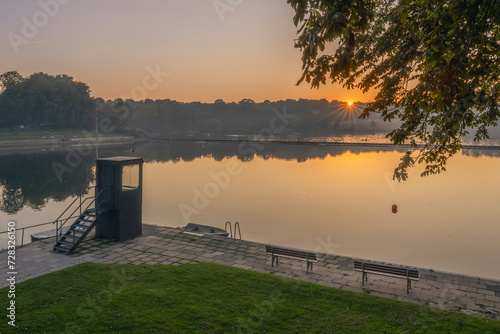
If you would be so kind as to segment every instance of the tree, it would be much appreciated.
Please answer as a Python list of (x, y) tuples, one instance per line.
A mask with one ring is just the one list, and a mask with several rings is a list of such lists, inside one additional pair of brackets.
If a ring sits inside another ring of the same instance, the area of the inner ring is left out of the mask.
[(11, 71), (7, 72), (3, 73), (5, 74), (0, 75), (0, 87), (2, 91), (4, 90), (13, 88), (15, 85), (23, 81), (23, 77), (16, 71)]
[(255, 104), (255, 102), (251, 99), (242, 99), (242, 100), (237, 103), (239, 104)]
[(16, 71), (0, 74), (0, 83), (3, 89), (0, 95), (0, 126), (15, 126), (25, 124), (37, 126), (44, 126), (74, 128), (92, 127), (94, 123), (95, 103), (90, 96), (90, 89), (86, 84), (74, 81), (72, 77), (65, 75), (52, 76), (44, 73), (36, 73), (26, 78), (22, 78)]
[[(288, 0), (295, 11), (294, 23), (298, 28), (298, 38), (294, 45), (302, 51), (303, 72), (297, 84), (305, 81), (316, 88), (327, 81), (336, 82), (349, 89), (356, 87), (365, 92), (371, 89), (378, 90), (374, 101), (368, 104), (361, 117), (367, 117), (374, 112), (380, 112), (386, 122), (398, 118), (402, 123), (400, 127), (388, 133), (387, 137), (395, 144), (410, 143), (412, 148), (401, 158), (401, 162), (394, 172), (394, 179), (406, 180), (408, 168), (423, 162), (426, 166), (422, 176), (444, 171), (447, 160), (461, 149), (463, 137), (474, 128), (474, 140), (478, 141), (488, 138), (487, 126), (496, 126), (500, 113), (499, 107), (500, 93), (500, 1), (470, 0), (384, 0), (331, 1), (313, 0)], [(325, 47), (330, 43), (339, 43), (334, 54), (325, 54)]]

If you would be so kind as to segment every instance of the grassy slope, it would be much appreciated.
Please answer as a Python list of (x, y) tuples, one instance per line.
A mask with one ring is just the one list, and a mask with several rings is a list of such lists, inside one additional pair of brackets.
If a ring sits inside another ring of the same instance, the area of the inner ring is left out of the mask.
[[(144, 265), (106, 265), (86, 263), (18, 284), (16, 288), (17, 326), (14, 331), (6, 325), (5, 315), (0, 326), (0, 332), (55, 333), (217, 333), (237, 332), (296, 333), (341, 333), (500, 333), (500, 322), (371, 296), (334, 289), (290, 279), (208, 263), (176, 266)], [(7, 306), (6, 289), (1, 289), (1, 307), (4, 311)]]

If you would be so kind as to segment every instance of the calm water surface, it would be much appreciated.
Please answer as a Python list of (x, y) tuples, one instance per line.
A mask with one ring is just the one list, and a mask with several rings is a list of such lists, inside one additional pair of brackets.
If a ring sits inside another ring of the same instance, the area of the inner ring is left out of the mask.
[[(449, 162), (447, 172), (440, 175), (422, 178), (416, 169), (407, 182), (399, 183), (392, 181), (392, 172), (402, 153), (397, 151), (354, 147), (340, 147), (269, 145), (255, 156), (243, 156), (238, 153), (237, 145), (178, 143), (137, 144), (134, 156), (145, 156), (143, 222), (173, 227), (182, 226), (189, 222), (211, 225), (223, 228), (226, 221), (240, 222), (243, 239), (324, 252), (500, 279), (500, 266), (492, 265), (498, 263), (500, 228), (500, 158), (495, 156), (500, 151), (469, 151), (459, 154)], [(74, 197), (52, 191), (42, 204), (38, 198), (25, 200), (34, 189), (29, 187), (28, 183), (14, 199), (24, 198), (25, 203), (9, 204), (10, 213), (0, 213), (2, 221), (15, 220), (21, 227), (54, 220)], [(79, 174), (67, 172), (68, 181), (59, 183), (55, 177), (56, 189), (64, 189), (65, 185), (76, 188), (88, 182), (83, 174)], [(44, 160), (39, 155), (35, 158), (49, 165), (54, 161), (64, 161), (64, 153), (56, 154)], [(107, 156), (129, 154), (130, 148), (119, 148), (106, 152)], [(89, 158), (84, 168), (92, 173), (93, 159)], [(47, 168), (47, 174), (39, 177), (53, 178), (51, 170)], [(393, 214), (390, 207), (394, 204), (398, 205), (398, 212)], [(3, 191), (23, 184), (4, 186)], [(36, 187), (42, 193), (44, 183)], [(75, 185), (71, 177), (79, 179)], [(2, 209), (6, 211), (4, 198)]]

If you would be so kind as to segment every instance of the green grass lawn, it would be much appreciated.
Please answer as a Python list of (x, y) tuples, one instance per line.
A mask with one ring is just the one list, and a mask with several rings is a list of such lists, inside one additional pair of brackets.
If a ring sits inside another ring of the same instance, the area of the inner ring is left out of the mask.
[[(205, 263), (178, 266), (146, 265), (109, 265), (86, 263), (26, 281), (16, 285), (16, 328), (7, 325), (8, 318), (3, 315), (0, 332), (55, 333), (297, 333), (500, 333), (500, 321), (491, 320), (357, 293), (330, 288), (295, 280), (220, 265)], [(6, 314), (7, 300), (7, 289), (1, 289), (1, 308)]]

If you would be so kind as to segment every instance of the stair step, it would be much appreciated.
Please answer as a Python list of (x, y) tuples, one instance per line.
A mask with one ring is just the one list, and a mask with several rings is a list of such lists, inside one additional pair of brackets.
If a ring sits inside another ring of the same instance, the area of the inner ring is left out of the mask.
[(94, 223), (95, 221), (96, 220), (91, 220), (79, 218), (78, 220), (79, 222), (90, 223)]
[(60, 240), (59, 241), (60, 244), (68, 245), (72, 247), (74, 244), (73, 242), (62, 239)]
[(69, 253), (71, 249), (69, 248), (64, 247), (59, 245), (55, 245), (53, 248), (55, 251), (56, 249), (59, 250)]
[(79, 223), (81, 222), (75, 222), (73, 225), (74, 228), (81, 228), (86, 229), (92, 224), (84, 223), (86, 222)]
[(67, 231), (71, 233), (68, 235), (72, 235), (73, 230), (75, 234), (76, 233), (80, 233), (82, 234), (86, 232), (87, 230), (87, 228), (83, 226), (75, 226), (73, 227), (69, 230)]
[(80, 238), (82, 236), (80, 235), (75, 235), (71, 233), (72, 234), (66, 234), (62, 236), (59, 240), (63, 240), (67, 238), (68, 239), (74, 239), (72, 240), (76, 239), (76, 240)]
[(85, 236), (95, 227), (96, 223), (97, 215), (100, 211), (95, 209), (90, 209), (82, 213), (78, 219), (72, 224), (68, 230), (64, 235), (56, 244), (53, 248), (54, 251), (58, 250), (63, 251), (69, 254), (77, 248), (79, 244), (83, 241)]

